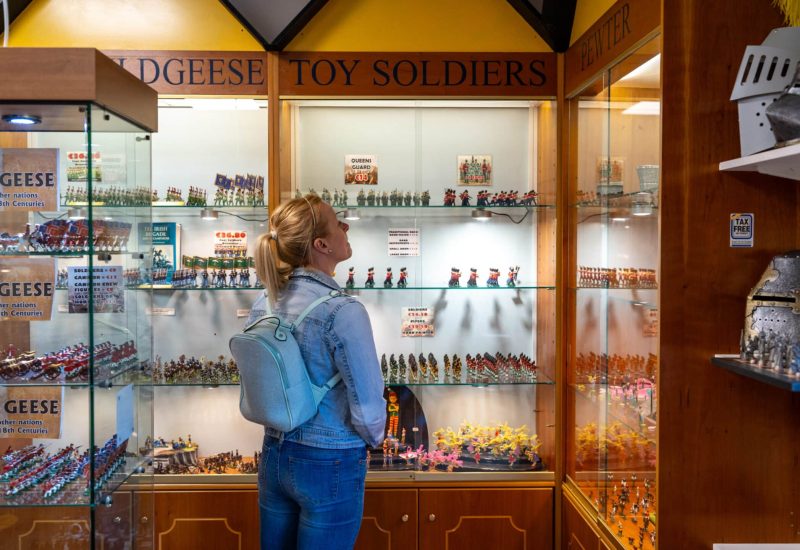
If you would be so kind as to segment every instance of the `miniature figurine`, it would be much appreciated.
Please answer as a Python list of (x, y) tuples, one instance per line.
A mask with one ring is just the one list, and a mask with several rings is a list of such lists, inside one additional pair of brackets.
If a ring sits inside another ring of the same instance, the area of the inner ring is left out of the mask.
[(372, 267), (368, 268), (368, 270), (367, 279), (364, 286), (367, 288), (374, 288), (375, 283), (374, 282), (374, 269), (375, 268)]
[(464, 190), (459, 196), (459, 197), (461, 201), (461, 206), (470, 206), (470, 200), (471, 198), (468, 190)]
[(349, 289), (353, 289), (355, 285), (354, 280), (354, 267), (350, 267), (348, 270), (348, 278), (346, 282), (345, 287)]
[(470, 276), (467, 282), (467, 286), (470, 287), (477, 287), (477, 269), (475, 268), (470, 268)]
[(426, 206), (426, 207), (430, 205), (430, 195), (429, 191), (425, 190), (427, 191), (423, 191), (420, 197), (421, 203), (422, 206)]
[(375, 206), (376, 204), (376, 197), (375, 193), (371, 188), (368, 192), (367, 197), (367, 206)]
[(460, 283), (461, 271), (457, 268), (453, 267), (451, 270), (451, 276), (447, 286), (451, 287), (459, 287)]
[(410, 191), (407, 191), (404, 198), (404, 205), (407, 206), (411, 206), (412, 202), (412, 195)]
[(365, 194), (363, 190), (364, 189), (358, 191), (360, 192), (357, 195), (357, 205), (360, 206), (365, 206), (366, 202)]
[(499, 285), (498, 281), (500, 273), (499, 269), (495, 268), (490, 268), (490, 273), (489, 278), (486, 283), (488, 287), (498, 287)]
[(384, 282), (383, 283), (384, 288), (392, 288), (393, 286), (393, 279), (392, 268), (388, 266)]
[(515, 287), (517, 283), (517, 278), (520, 267), (518, 266), (509, 267), (509, 271), (508, 276), (506, 283), (507, 287)]
[(399, 278), (397, 284), (398, 289), (399, 288), (406, 288), (407, 286), (407, 271), (405, 267), (400, 268)]
[(387, 436), (396, 439), (399, 425), (399, 414), (400, 408), (396, 392), (390, 390), (388, 393), (387, 414), (388, 420), (388, 425)]
[(389, 373), (387, 360), (385, 354), (382, 354), (380, 365), (381, 366), (381, 370), (384, 381), (388, 383), (389, 379)]

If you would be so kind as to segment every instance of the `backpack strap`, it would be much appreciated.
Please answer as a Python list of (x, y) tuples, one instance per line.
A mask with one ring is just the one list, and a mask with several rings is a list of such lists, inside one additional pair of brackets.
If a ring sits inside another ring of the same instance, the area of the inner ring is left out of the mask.
[(292, 324), (292, 330), (301, 324), (307, 315), (318, 306), (327, 301), (333, 298), (344, 295), (340, 291), (336, 290), (332, 290), (329, 294), (321, 297), (317, 299), (307, 306), (303, 311)]

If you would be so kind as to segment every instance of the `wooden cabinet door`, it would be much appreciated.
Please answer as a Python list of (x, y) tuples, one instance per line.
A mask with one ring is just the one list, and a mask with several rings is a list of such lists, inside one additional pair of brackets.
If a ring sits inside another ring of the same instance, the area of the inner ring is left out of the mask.
[(601, 550), (600, 541), (598, 536), (583, 516), (579, 513), (570, 500), (565, 497), (562, 501), (563, 522), (562, 523), (562, 546), (564, 550)]
[(185, 550), (191, 548), (196, 549), (255, 550), (259, 549), (259, 515), (257, 490), (200, 490), (196, 491), (154, 491), (155, 520), (154, 533), (156, 550)]
[(552, 488), (508, 489), (477, 489), (421, 489), (419, 498), (420, 524), (420, 548), (450, 550), (460, 549), (495, 548), (506, 550), (553, 550), (554, 530), (554, 505)]
[(417, 489), (368, 489), (365, 494), (365, 503), (361, 527), (355, 547), (356, 550), (413, 550), (417, 548), (418, 500)]

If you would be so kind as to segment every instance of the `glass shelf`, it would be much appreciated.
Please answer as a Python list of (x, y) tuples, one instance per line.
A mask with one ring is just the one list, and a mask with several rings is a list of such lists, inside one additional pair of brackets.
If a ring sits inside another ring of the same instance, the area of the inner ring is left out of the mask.
[(494, 287), (481, 286), (475, 287), (471, 287), (463, 285), (458, 287), (440, 286), (412, 287), (399, 288), (395, 286), (388, 288), (376, 284), (375, 288), (365, 287), (342, 288), (345, 291), (411, 291), (419, 290), (423, 291), (438, 290), (451, 290), (455, 291), (462, 290), (476, 291), (481, 290), (489, 290), (493, 291), (502, 290), (554, 290), (556, 286), (526, 286), (520, 285), (513, 287), (502, 286)]
[(642, 193), (647, 193), (651, 195), (653, 201), (652, 206), (654, 210), (658, 208), (657, 204), (658, 196), (658, 188), (651, 190), (642, 190), (633, 192), (629, 192), (615, 195), (606, 195), (589, 200), (580, 201), (570, 204), (570, 207), (579, 209), (592, 208), (604, 208), (629, 207), (632, 198)]
[(75, 258), (82, 257), (86, 255), (103, 254), (110, 254), (115, 255), (129, 253), (119, 251), (111, 252), (93, 251), (95, 252), (83, 251), (68, 252), (64, 251), (29, 251), (25, 252), (21, 251), (0, 251), (0, 257), (17, 257), (40, 256), (52, 257)]
[(769, 368), (761, 367), (741, 360), (738, 355), (733, 355), (719, 354), (712, 357), (711, 361), (714, 365), (746, 377), (793, 392), (800, 392), (800, 378), (796, 377), (784, 372), (778, 372)]
[[(519, 386), (555, 385), (555, 382), (539, 376), (537, 381), (513, 382), (474, 382), (470, 383), (464, 382), (433, 382), (401, 383), (388, 383), (384, 382), (387, 387), (400, 387), (404, 386), (413, 387), (423, 386), (432, 387), (454, 387), (458, 386), (469, 387)], [(241, 385), (237, 382), (222, 382), (218, 383), (204, 382), (158, 382), (151, 385), (155, 387), (199, 387), (209, 389), (213, 389), (217, 387), (236, 386)]]
[[(92, 385), (88, 380), (23, 380), (25, 379), (8, 380), (0, 378), (0, 387), (65, 387), (77, 389), (83, 388), (87, 388)], [(141, 365), (135, 364), (127, 368), (103, 377), (95, 378), (93, 386), (97, 387), (108, 388), (121, 383), (121, 381), (133, 380), (141, 369)]]
[(418, 209), (422, 210), (431, 209), (447, 209), (455, 211), (459, 210), (468, 211), (475, 209), (487, 210), (502, 209), (548, 209), (555, 208), (554, 204), (518, 205), (492, 205), (482, 206), (472, 205), (466, 206), (456, 205), (452, 206), (438, 205), (429, 205), (425, 206), (421, 205), (359, 205), (348, 204), (350, 205), (331, 205), (335, 209), (340, 208), (377, 210), (382, 209)]
[[(599, 403), (603, 404), (609, 420), (606, 424), (617, 422), (627, 429), (644, 437), (651, 444), (656, 445), (656, 420), (648, 416), (637, 413), (634, 407), (628, 403), (613, 397), (608, 399), (608, 392), (611, 387), (605, 384), (586, 384), (570, 385), (576, 395), (582, 400), (595, 406)], [(647, 414), (655, 414), (656, 404), (651, 400), (651, 411)]]
[(102, 505), (103, 496), (114, 492), (133, 475), (141, 472), (151, 458), (142, 456), (126, 456), (126, 460), (96, 492), (96, 502), (90, 502), (89, 497), (86, 493), (87, 488), (85, 478), (81, 475), (70, 483), (53, 497), (45, 499), (42, 495), (39, 485), (15, 495), (11, 496), (5, 496), (7, 482), (0, 482), (0, 509), (14, 507), (45, 507), (54, 506), (81, 507)]
[[(170, 209), (188, 209), (243, 210), (266, 209), (268, 205), (231, 205), (225, 206), (209, 204), (205, 205), (189, 205), (178, 203), (164, 203), (143, 204), (135, 205), (107, 205), (103, 203), (94, 203), (91, 205), (93, 209), (135, 209), (139, 208)], [(71, 202), (61, 204), (60, 208), (86, 207), (90, 205), (86, 202)]]

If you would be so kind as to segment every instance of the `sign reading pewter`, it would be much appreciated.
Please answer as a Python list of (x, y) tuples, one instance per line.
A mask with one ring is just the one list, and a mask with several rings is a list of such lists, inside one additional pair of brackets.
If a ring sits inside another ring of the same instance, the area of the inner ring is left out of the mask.
[(23, 212), (36, 211), (54, 211), (58, 209), (57, 197), (58, 171), (58, 149), (52, 148), (37, 149), (33, 148), (25, 149), (8, 148), (0, 150), (0, 211), (19, 211)]
[(0, 387), (0, 438), (24, 438), (57, 439), (61, 437), (61, 427), (63, 396), (63, 387), (19, 386), (15, 387)]
[[(122, 266), (93, 266), (91, 278), (92, 286), (93, 308), (95, 313), (119, 313), (125, 311), (125, 297), (124, 292)], [(69, 266), (67, 284), (69, 313), (87, 313), (89, 308), (89, 297), (90, 281), (89, 268), (84, 266)]]
[(391, 257), (397, 257), (420, 256), (420, 232), (419, 228), (390, 228), (388, 231), (388, 255)]
[(43, 321), (50, 320), (55, 286), (55, 258), (7, 258), (0, 260), (0, 321)]
[(435, 332), (434, 323), (434, 315), (430, 308), (426, 307), (402, 307), (401, 328), (401, 336), (406, 337), (433, 337)]

